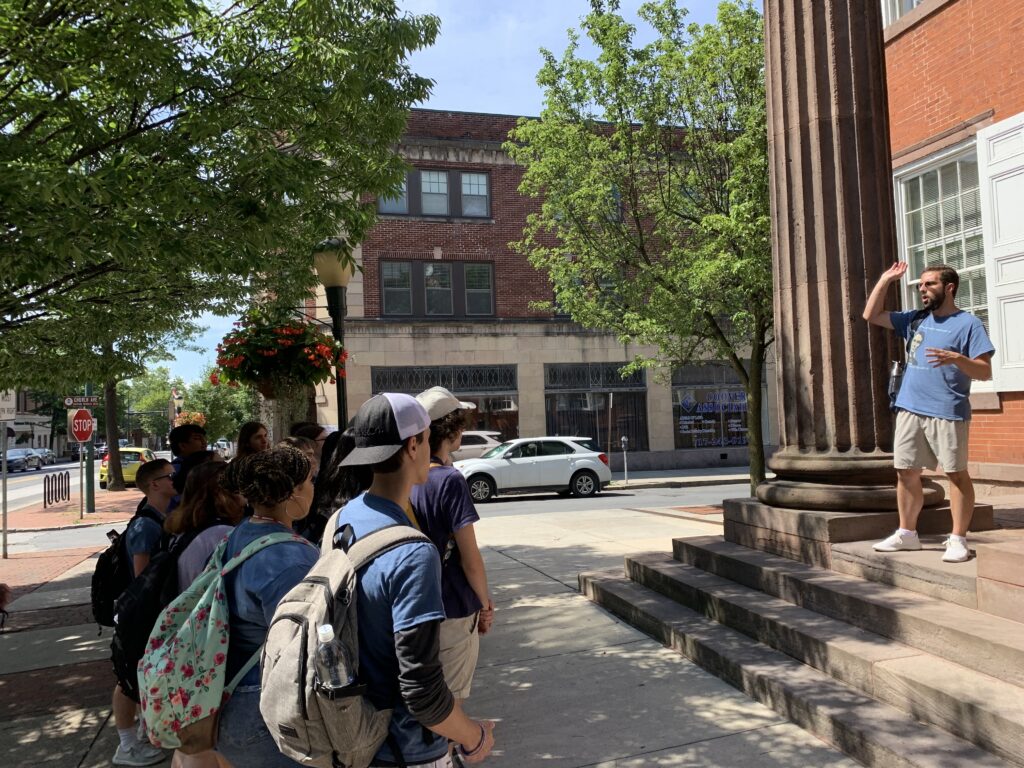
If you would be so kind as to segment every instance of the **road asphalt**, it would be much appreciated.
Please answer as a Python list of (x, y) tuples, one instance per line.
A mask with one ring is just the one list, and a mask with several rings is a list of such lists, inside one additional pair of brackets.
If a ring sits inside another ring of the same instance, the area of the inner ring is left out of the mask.
[[(585, 599), (577, 589), (579, 571), (622, 566), (623, 555), (646, 551), (669, 552), (674, 537), (714, 535), (721, 532), (721, 508), (676, 506), (560, 512), (556, 501), (540, 499), (523, 513), (483, 518), (476, 526), (497, 608), (494, 629), (482, 639), (480, 660), (467, 710), (472, 716), (496, 719), (497, 749), (486, 765), (516, 767), (650, 766), (853, 767), (856, 763)], [(89, 583), (99, 546), (18, 554), (0, 562), (0, 580), (15, 588), (6, 631), (0, 635), (0, 750), (6, 766), (46, 765), (91, 768), (109, 765), (118, 740), (109, 714), (113, 679), (109, 661), (109, 630), (98, 631), (88, 611)], [(649, 478), (632, 472), (628, 486), (737, 482), (736, 496), (748, 495), (742, 470), (661, 474)], [(106, 516), (103, 524), (129, 517), (139, 497), (123, 493), (96, 515)], [(49, 521), (39, 511), (15, 521), (26, 526)]]

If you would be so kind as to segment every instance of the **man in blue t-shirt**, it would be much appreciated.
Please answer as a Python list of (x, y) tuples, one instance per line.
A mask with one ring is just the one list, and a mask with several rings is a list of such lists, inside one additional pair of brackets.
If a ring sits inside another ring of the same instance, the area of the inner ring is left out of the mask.
[[(440, 625), (444, 618), (441, 588), (441, 565), (435, 545), (425, 541), (405, 544), (385, 553), (358, 572), (358, 615), (360, 678), (368, 687), (367, 695), (377, 708), (393, 708), (388, 739), (380, 749), (371, 765), (445, 768), (452, 765), (448, 741), (454, 742), (465, 763), (481, 763), (493, 748), (493, 723), (469, 719), (445, 683), (439, 656)], [(339, 525), (351, 524), (356, 540), (386, 526), (411, 525), (404, 510), (413, 486), (427, 481), (430, 459), (429, 441), (430, 419), (424, 407), (409, 395), (386, 393), (368, 399), (360, 408), (350, 428), (356, 446), (342, 462), (341, 466), (371, 466), (374, 480), (367, 492), (348, 503), (339, 516)]]
[(952, 529), (942, 560), (948, 562), (963, 562), (970, 558), (966, 537), (973, 513), (974, 489), (967, 467), (971, 380), (991, 379), (991, 358), (995, 350), (980, 319), (954, 305), (960, 278), (954, 269), (945, 265), (928, 266), (921, 274), (918, 289), (924, 311), (892, 312), (883, 309), (889, 286), (901, 279), (909, 265), (897, 261), (882, 275), (868, 299), (863, 316), (869, 323), (894, 330), (907, 346), (906, 368), (896, 402), (897, 416), (894, 440), (894, 462), (897, 473), (897, 500), (900, 522), (896, 533), (874, 545), (874, 550), (886, 552), (922, 549), (915, 527), (923, 504), (922, 471), (941, 465), (950, 482)]

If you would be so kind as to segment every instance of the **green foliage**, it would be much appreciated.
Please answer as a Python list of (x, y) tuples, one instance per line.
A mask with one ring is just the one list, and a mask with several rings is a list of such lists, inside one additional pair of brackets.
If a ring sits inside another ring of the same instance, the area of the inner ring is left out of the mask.
[[(186, 388), (180, 378), (171, 378), (169, 369), (164, 365), (147, 369), (142, 375), (118, 383), (117, 394), (121, 409), (118, 421), (126, 429), (139, 429), (157, 437), (164, 437), (169, 432), (170, 426), (169, 417), (171, 405), (171, 392), (174, 387), (183, 392)], [(130, 423), (126, 420), (127, 412), (131, 412)], [(190, 410), (196, 410), (189, 404)]]
[(311, 251), (316, 242), (342, 231), (351, 243), (362, 239), (376, 216), (367, 196), (395, 190), (405, 167), (392, 150), (404, 127), (408, 108), (428, 95), (431, 82), (412, 73), (405, 62), (409, 53), (433, 42), (439, 26), (436, 17), (400, 15), (393, 0), (250, 0), (229, 4), (196, 3), (191, 0), (89, 0), (73, 3), (0, 1), (0, 387), (32, 385), (58, 389), (90, 379), (105, 381), (139, 374), (146, 347), (131, 336), (140, 334), (149, 343), (206, 310), (229, 315), (268, 290), (284, 303), (303, 297), (313, 281)]
[[(618, 14), (618, 2), (593, 0), (593, 12), (582, 21), (582, 30), (599, 51), (595, 61), (578, 57), (579, 34), (570, 31), (570, 45), (560, 60), (546, 50), (538, 81), (546, 92), (540, 120), (522, 119), (505, 148), (526, 169), (520, 191), (543, 199), (541, 212), (531, 216), (518, 248), (550, 276), (558, 306), (583, 325), (609, 330), (625, 341), (657, 345), (661, 362), (672, 364), (708, 357), (729, 361), (747, 386), (752, 472), (763, 474), (760, 426), (761, 370), (772, 335), (772, 279), (762, 16), (747, 2), (722, 2), (715, 25), (685, 25), (686, 12), (672, 0), (646, 3), (638, 13), (658, 34), (653, 43), (634, 46), (635, 29)], [(640, 358), (633, 365), (652, 365), (654, 360)]]
[(189, 410), (202, 412), (206, 417), (206, 430), (211, 442), (221, 437), (234, 441), (242, 424), (248, 421), (259, 419), (259, 400), (254, 390), (246, 387), (235, 388), (222, 385), (216, 386), (211, 383), (210, 377), (216, 369), (210, 366), (203, 379), (188, 386), (186, 400)]

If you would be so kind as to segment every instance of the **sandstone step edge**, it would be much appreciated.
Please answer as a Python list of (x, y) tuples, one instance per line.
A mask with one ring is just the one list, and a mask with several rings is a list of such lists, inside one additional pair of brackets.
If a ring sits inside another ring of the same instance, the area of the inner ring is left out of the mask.
[(870, 541), (838, 543), (831, 546), (831, 566), (833, 570), (851, 576), (908, 590), (973, 609), (978, 609), (977, 570), (973, 560), (967, 563), (943, 564), (940, 558), (942, 549), (938, 546), (941, 537), (922, 536), (922, 543), (929, 547), (918, 552), (888, 553), (875, 552)]
[(580, 573), (580, 588), (587, 597), (785, 717), (870, 768), (947, 768), (969, 765), (973, 768), (1008, 768), (1011, 764), (942, 730), (920, 723), (891, 706), (877, 701), (781, 653), (748, 638), (623, 577), (611, 572)]
[(834, 618), (993, 677), (1024, 687), (1024, 627), (1021, 623), (943, 601), (900, 588), (867, 581), (726, 542), (720, 537), (707, 536), (673, 540), (673, 556), (676, 560), (829, 617)]
[(1017, 764), (1024, 765), (1024, 689), (879, 636), (839, 620), (827, 617), (678, 562), (660, 552), (626, 557), (626, 574), (635, 582), (805, 664), (923, 721), (949, 732)]

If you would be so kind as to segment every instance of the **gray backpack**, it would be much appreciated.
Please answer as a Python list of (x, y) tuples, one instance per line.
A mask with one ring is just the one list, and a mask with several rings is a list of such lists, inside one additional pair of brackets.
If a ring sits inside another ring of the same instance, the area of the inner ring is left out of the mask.
[[(433, 545), (429, 538), (409, 525), (388, 526), (364, 537), (345, 549), (335, 548), (339, 511), (328, 521), (320, 558), (304, 579), (283, 597), (270, 624), (263, 652), (260, 709), (270, 733), (282, 754), (300, 764), (320, 768), (366, 768), (387, 737), (392, 710), (379, 710), (365, 697), (366, 686), (358, 683), (357, 571), (379, 556), (405, 543), (424, 542)], [(354, 667), (350, 672), (355, 683), (332, 695), (317, 684), (314, 661), (318, 644), (317, 627), (330, 623)]]

